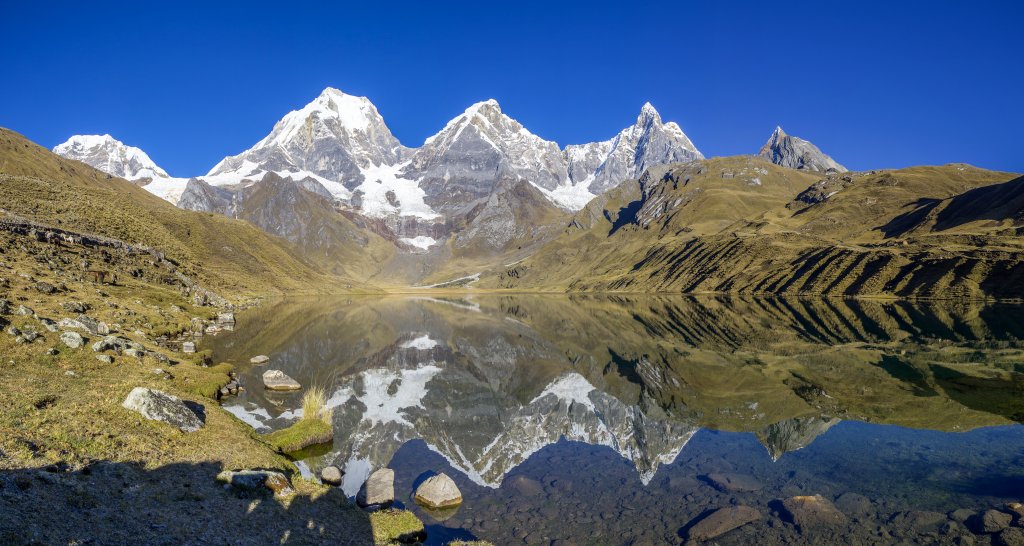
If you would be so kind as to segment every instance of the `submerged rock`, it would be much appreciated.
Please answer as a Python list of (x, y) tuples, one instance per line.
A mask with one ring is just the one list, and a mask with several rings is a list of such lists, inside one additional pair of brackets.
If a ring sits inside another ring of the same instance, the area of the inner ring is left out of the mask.
[(455, 483), (450, 477), (443, 473), (431, 477), (424, 481), (415, 491), (414, 500), (420, 504), (432, 508), (445, 508), (460, 505), (463, 499), (460, 491)]
[(751, 492), (760, 490), (763, 486), (757, 479), (752, 476), (740, 474), (711, 473), (707, 475), (708, 480), (717, 488), (723, 491), (740, 492)]
[(760, 520), (762, 516), (761, 512), (751, 507), (738, 505), (718, 509), (692, 526), (688, 532), (688, 539), (699, 541), (712, 539), (749, 523)]
[(129, 393), (122, 405), (127, 409), (137, 412), (147, 419), (163, 422), (179, 428), (183, 432), (196, 432), (204, 426), (203, 421), (178, 397), (157, 390), (141, 387), (137, 387)]
[(386, 505), (394, 502), (394, 471), (389, 468), (383, 468), (375, 471), (371, 474), (360, 490), (357, 496), (357, 503), (361, 506)]
[(789, 520), (802, 530), (818, 527), (846, 525), (847, 517), (835, 507), (831, 502), (820, 495), (812, 496), (795, 496), (782, 501), (782, 509)]
[(279, 370), (269, 370), (263, 373), (262, 379), (266, 389), (271, 390), (297, 390), (301, 389), (301, 385), (296, 381)]
[(967, 523), (974, 532), (981, 534), (989, 534), (999, 532), (1009, 527), (1013, 518), (1010, 514), (996, 510), (990, 509), (969, 519)]

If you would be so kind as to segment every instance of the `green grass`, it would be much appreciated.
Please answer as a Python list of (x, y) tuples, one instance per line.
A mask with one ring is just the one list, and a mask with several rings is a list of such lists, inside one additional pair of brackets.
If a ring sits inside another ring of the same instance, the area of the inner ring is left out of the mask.
[(375, 544), (397, 544), (414, 542), (416, 538), (424, 537), (424, 524), (413, 514), (407, 511), (390, 509), (370, 513), (370, 520), (373, 530)]
[(314, 445), (330, 442), (333, 438), (333, 426), (319, 419), (301, 419), (287, 428), (263, 435), (263, 439), (279, 451), (283, 453), (293, 453)]

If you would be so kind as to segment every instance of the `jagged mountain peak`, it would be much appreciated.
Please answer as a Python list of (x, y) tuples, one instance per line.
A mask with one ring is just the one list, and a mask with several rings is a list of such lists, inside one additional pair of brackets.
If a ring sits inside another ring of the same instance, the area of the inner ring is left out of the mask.
[(777, 126), (760, 150), (759, 155), (780, 166), (802, 170), (825, 172), (831, 170), (846, 173), (847, 169), (835, 161), (812, 143), (784, 132), (781, 126)]
[(661, 123), (662, 119), (660, 114), (652, 104), (648, 100), (642, 107), (637, 119), (637, 125), (645, 125), (654, 122)]
[(108, 174), (129, 180), (169, 178), (167, 172), (155, 164), (149, 156), (141, 149), (127, 145), (108, 134), (101, 135), (75, 135), (53, 148), (53, 152), (66, 158), (81, 161)]

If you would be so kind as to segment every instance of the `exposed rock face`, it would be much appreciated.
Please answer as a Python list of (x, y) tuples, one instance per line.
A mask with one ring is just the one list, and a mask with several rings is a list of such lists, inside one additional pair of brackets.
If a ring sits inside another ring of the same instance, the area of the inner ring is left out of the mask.
[(137, 412), (147, 419), (167, 423), (178, 428), (183, 432), (195, 432), (204, 426), (203, 421), (180, 399), (172, 395), (157, 390), (141, 387), (137, 387), (129, 393), (122, 405), (127, 409)]
[(762, 515), (759, 511), (751, 507), (739, 505), (719, 509), (698, 522), (689, 529), (688, 536), (690, 540), (700, 541), (713, 539), (741, 526), (761, 519)]
[(266, 389), (271, 390), (297, 390), (301, 389), (301, 385), (296, 381), (279, 370), (267, 370), (262, 376), (263, 381)]
[(540, 187), (551, 190), (564, 183), (566, 178), (560, 150), (556, 143), (544, 140), (526, 130), (522, 125), (504, 114), (496, 101), (490, 100), (472, 105), (461, 115), (450, 121), (442, 131), (427, 140), (415, 154), (403, 172), (405, 178), (419, 181), (419, 186), (424, 190), (426, 203), (438, 211), (447, 214), (455, 213), (490, 194), (497, 181), (504, 178), (523, 178)]
[(424, 481), (416, 490), (415, 495), (415, 501), (430, 508), (443, 508), (456, 506), (462, 503), (462, 496), (460, 491), (455, 483), (450, 477), (443, 473), (433, 476)]
[(139, 148), (128, 146), (108, 135), (76, 135), (54, 148), (53, 152), (64, 157), (80, 161), (109, 174), (130, 180), (161, 178), (169, 178), (168, 174), (153, 162), (148, 155)]
[(385, 505), (394, 502), (394, 471), (389, 468), (381, 468), (372, 473), (362, 487), (357, 497), (357, 502), (362, 506)]
[(846, 168), (839, 164), (808, 141), (787, 134), (778, 126), (758, 154), (763, 157), (780, 166), (796, 169), (825, 172), (831, 170), (842, 172), (847, 172)]
[(268, 171), (284, 175), (292, 172), (302, 179), (310, 175), (325, 184), (333, 196), (347, 198), (350, 191), (365, 180), (364, 171), (380, 165), (391, 165), (400, 161), (407, 151), (390, 132), (376, 108), (367, 98), (348, 95), (334, 88), (327, 88), (313, 101), (301, 109), (289, 113), (276, 124), (270, 134), (251, 148), (238, 155), (226, 158), (211, 169), (206, 178), (214, 184), (237, 183), (244, 179), (259, 179)]

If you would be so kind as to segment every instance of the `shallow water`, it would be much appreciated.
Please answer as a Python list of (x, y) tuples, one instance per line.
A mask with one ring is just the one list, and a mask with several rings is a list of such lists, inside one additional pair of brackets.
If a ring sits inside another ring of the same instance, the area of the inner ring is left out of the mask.
[[(288, 300), (239, 314), (236, 331), (203, 340), (218, 360), (237, 363), (245, 391), (223, 405), (263, 432), (284, 427), (296, 420), (302, 394), (265, 392), (259, 377), (267, 368), (280, 369), (306, 386), (325, 386), (334, 410), (335, 444), (306, 454), (302, 464), (314, 472), (331, 463), (346, 470), (344, 490), (353, 496), (372, 468), (395, 468), (398, 502), (424, 516), (432, 545), (474, 536), (501, 544), (656, 544), (681, 542), (690, 524), (714, 508), (740, 503), (760, 509), (765, 518), (719, 537), (721, 543), (774, 543), (794, 540), (849, 543), (932, 542), (964, 532), (961, 524), (919, 511), (946, 513), (961, 508), (984, 509), (1024, 498), (1024, 359), (1024, 310), (1020, 306), (857, 301), (662, 297), (467, 296), (463, 297), (365, 297), (332, 301)], [(789, 496), (815, 494), (834, 501), (848, 517), (847, 524), (816, 530), (793, 526), (778, 503)], [(466, 502), (453, 514), (427, 514), (410, 500), (414, 487), (425, 475), (446, 472), (459, 485)], [(717, 474), (753, 481), (749, 491), (728, 490), (714, 483)], [(250, 366), (250, 356), (269, 354), (270, 365)]]

